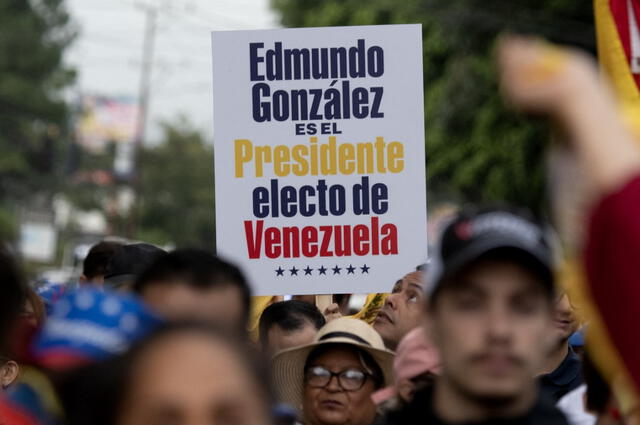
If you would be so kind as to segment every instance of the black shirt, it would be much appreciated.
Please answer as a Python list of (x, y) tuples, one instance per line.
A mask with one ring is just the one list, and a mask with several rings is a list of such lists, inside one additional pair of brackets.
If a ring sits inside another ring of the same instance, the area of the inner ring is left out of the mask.
[(583, 380), (581, 373), (581, 360), (573, 350), (569, 347), (568, 353), (557, 368), (551, 372), (540, 376), (539, 379), (542, 396), (556, 404), (562, 397), (582, 384)]
[(491, 419), (478, 422), (450, 423), (443, 420), (436, 415), (433, 409), (432, 402), (433, 396), (432, 389), (427, 389), (416, 393), (412, 402), (408, 405), (400, 410), (391, 411), (386, 414), (379, 423), (386, 425), (408, 425), (412, 424), (421, 425), (534, 425), (568, 425), (567, 421), (562, 413), (552, 405), (548, 404), (540, 397), (532, 408), (521, 416), (510, 418)]

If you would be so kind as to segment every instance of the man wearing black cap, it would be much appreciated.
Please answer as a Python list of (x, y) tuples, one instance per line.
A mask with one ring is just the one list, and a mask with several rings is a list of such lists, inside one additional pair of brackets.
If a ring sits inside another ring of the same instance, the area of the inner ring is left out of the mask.
[(477, 424), (567, 424), (565, 418), (558, 410), (542, 401), (534, 375), (539, 371), (551, 346), (554, 306), (553, 264), (551, 247), (543, 230), (533, 222), (510, 211), (491, 211), (462, 213), (446, 227), (431, 265), (427, 286), (429, 297), (428, 314), (432, 337), (441, 355), (442, 372), (432, 389), (416, 394), (413, 403), (403, 410), (391, 413), (386, 420), (388, 424), (415, 423), (442, 424), (472, 423)]

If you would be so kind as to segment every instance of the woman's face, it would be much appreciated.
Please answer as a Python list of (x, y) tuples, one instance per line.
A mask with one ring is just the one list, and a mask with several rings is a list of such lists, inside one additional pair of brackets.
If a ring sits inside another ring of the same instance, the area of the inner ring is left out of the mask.
[(118, 425), (265, 425), (269, 423), (267, 408), (250, 374), (237, 358), (237, 354), (222, 343), (194, 334), (181, 334), (168, 337), (158, 342), (137, 359), (127, 390), (127, 396), (119, 414)]
[[(305, 418), (308, 423), (314, 425), (370, 425), (375, 417), (376, 407), (371, 398), (371, 394), (375, 391), (375, 385), (371, 377), (367, 376), (361, 388), (351, 391), (346, 391), (340, 384), (337, 376), (332, 376), (327, 384), (322, 388), (311, 386), (307, 378), (305, 382), (303, 400), (303, 409)], [(339, 373), (349, 369), (360, 371), (367, 373), (359, 358), (357, 349), (346, 346), (335, 346), (317, 356), (307, 365), (307, 370), (314, 367), (322, 367), (334, 373)]]

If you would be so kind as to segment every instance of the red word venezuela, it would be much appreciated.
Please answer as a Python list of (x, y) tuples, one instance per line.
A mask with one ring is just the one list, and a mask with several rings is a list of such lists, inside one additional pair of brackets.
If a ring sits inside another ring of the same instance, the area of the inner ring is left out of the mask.
[(264, 220), (244, 221), (245, 234), (246, 238), (249, 259), (269, 258), (330, 257), (377, 255), (398, 255), (398, 234), (396, 225), (389, 223), (381, 224), (378, 217), (372, 216), (368, 224), (346, 225), (338, 225), (271, 227), (265, 227)]

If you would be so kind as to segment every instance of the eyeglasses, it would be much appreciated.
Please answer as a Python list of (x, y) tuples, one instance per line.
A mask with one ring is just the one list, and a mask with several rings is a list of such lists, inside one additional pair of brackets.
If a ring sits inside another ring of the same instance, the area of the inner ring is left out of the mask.
[(317, 388), (322, 388), (326, 387), (334, 376), (337, 377), (339, 386), (345, 391), (357, 391), (363, 386), (367, 379), (371, 375), (361, 370), (353, 368), (343, 370), (339, 372), (333, 372), (322, 366), (314, 366), (306, 369), (305, 378), (306, 385)]

